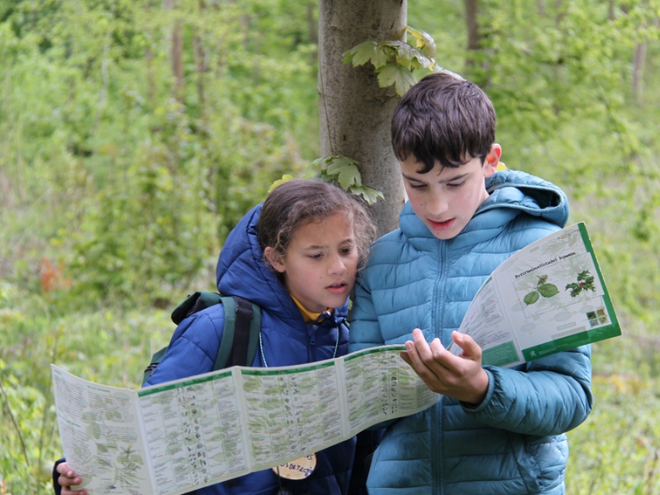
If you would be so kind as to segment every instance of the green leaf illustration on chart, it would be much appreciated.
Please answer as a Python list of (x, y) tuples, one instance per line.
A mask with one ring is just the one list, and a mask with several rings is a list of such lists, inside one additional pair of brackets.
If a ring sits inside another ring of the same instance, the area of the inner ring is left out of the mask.
[(550, 283), (546, 283), (548, 278), (548, 274), (538, 276), (538, 281), (536, 287), (533, 291), (528, 293), (523, 299), (527, 306), (536, 303), (542, 295), (545, 298), (549, 298), (555, 296), (560, 292), (556, 285)]
[(530, 305), (536, 303), (540, 297), (539, 293), (536, 291), (535, 291), (528, 293), (524, 298), (524, 302), (528, 305)]
[(590, 291), (595, 292), (596, 288), (594, 284), (595, 277), (591, 275), (589, 270), (584, 270), (577, 275), (577, 282), (567, 284), (565, 290), (570, 290), (570, 297), (577, 297), (581, 292), (586, 291)]
[(552, 297), (558, 294), (559, 293), (559, 289), (553, 284), (544, 284), (538, 287), (538, 291), (541, 295), (542, 296), (547, 298)]

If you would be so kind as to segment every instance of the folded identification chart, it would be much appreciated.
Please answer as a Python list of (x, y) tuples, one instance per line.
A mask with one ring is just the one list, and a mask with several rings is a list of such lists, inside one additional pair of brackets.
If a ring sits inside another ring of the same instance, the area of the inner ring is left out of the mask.
[(91, 494), (144, 495), (178, 495), (249, 473), (290, 462), (338, 443), (379, 422), (416, 413), (436, 403), (440, 396), (430, 391), (399, 355), (406, 347), (397, 345), (368, 349), (339, 358), (298, 366), (274, 368), (248, 368), (236, 367), (134, 390), (104, 386), (75, 377), (55, 365), (51, 365), (55, 402), (63, 450), (68, 463), (83, 480), (83, 485)]
[[(472, 302), (458, 331), (469, 334), (483, 348), (482, 363), (488, 365), (511, 366), (590, 343), (622, 335), (584, 223), (578, 223), (536, 241), (513, 255), (499, 266), (482, 285)], [(460, 355), (461, 349), (454, 345), (449, 350)]]

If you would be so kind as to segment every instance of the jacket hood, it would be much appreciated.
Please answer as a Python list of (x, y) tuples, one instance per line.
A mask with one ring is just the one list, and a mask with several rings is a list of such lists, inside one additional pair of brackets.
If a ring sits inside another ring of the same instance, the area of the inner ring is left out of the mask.
[[(481, 241), (483, 237), (494, 235), (518, 215), (525, 214), (539, 218), (563, 228), (566, 224), (569, 214), (568, 200), (564, 192), (552, 183), (521, 171), (508, 170), (495, 173), (492, 177), (486, 179), (486, 186), (489, 196), (479, 207), (466, 227), (450, 242), (456, 247)], [(408, 201), (400, 215), (400, 231), (409, 238), (412, 244), (421, 249), (434, 249), (436, 239), (414, 212)]]
[(490, 195), (478, 209), (475, 216), (492, 208), (511, 208), (545, 220), (562, 228), (566, 225), (569, 214), (568, 200), (565, 194), (560, 188), (549, 182), (524, 172), (512, 170), (498, 172), (486, 180), (486, 189)]
[[(283, 319), (300, 318), (300, 313), (285, 287), (274, 273), (263, 261), (263, 252), (257, 237), (257, 225), (262, 205), (260, 204), (249, 211), (229, 234), (221, 251), (217, 267), (217, 286), (220, 293), (224, 295), (235, 295), (245, 298)], [(340, 308), (336, 308), (334, 313), (335, 319), (344, 319), (348, 312), (348, 302)]]

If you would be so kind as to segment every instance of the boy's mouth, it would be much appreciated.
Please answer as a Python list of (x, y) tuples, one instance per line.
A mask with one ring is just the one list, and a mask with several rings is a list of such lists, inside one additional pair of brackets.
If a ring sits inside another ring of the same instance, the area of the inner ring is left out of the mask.
[(334, 294), (340, 295), (341, 294), (345, 293), (347, 289), (347, 285), (346, 282), (340, 281), (342, 282), (336, 282), (328, 286), (327, 289)]
[(432, 228), (436, 230), (447, 230), (451, 228), (452, 227), (455, 220), (454, 218), (444, 221), (440, 221), (440, 222), (427, 219)]

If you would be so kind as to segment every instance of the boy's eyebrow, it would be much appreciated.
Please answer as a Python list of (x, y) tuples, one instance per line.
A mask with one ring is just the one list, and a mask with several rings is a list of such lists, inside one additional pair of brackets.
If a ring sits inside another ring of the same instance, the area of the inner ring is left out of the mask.
[[(468, 171), (467, 173), (446, 179), (442, 180), (439, 180), (438, 183), (445, 183), (452, 182), (458, 180), (460, 180), (466, 177), (470, 174)], [(421, 180), (420, 179), (408, 176), (404, 173), (402, 173), (402, 176), (406, 179), (410, 181), (417, 182), (425, 182)]]

